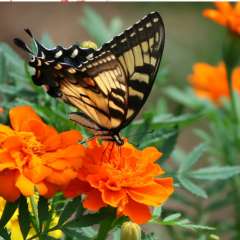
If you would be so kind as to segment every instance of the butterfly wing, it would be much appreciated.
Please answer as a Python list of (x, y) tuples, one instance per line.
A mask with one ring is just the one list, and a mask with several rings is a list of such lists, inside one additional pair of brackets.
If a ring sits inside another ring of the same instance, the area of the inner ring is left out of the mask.
[[(92, 67), (94, 63), (96, 64), (98, 57), (107, 53), (112, 53), (116, 58), (122, 69), (123, 77), (118, 79), (113, 76), (111, 80), (107, 81), (108, 77), (104, 76), (106, 72), (101, 68), (95, 68), (93, 76), (95, 80), (104, 92), (104, 85), (109, 86), (114, 83), (119, 91), (111, 95), (111, 100), (116, 101), (121, 97), (123, 97), (128, 101), (124, 106), (124, 102), (120, 102), (120, 108), (122, 111), (122, 115), (117, 113), (118, 124), (113, 126), (119, 130), (129, 124), (137, 115), (148, 97), (157, 73), (163, 51), (165, 36), (164, 24), (159, 13), (155, 12), (148, 15), (140, 21), (109, 42), (104, 44), (101, 48), (95, 52), (92, 60), (82, 64), (81, 67), (85, 68), (89, 66), (90, 61)], [(120, 95), (121, 91), (125, 92), (124, 81), (120, 83), (119, 79), (125, 79), (127, 87), (127, 96)], [(100, 78), (96, 75), (100, 74)], [(114, 114), (113, 110), (110, 114)]]
[(128, 87), (128, 108), (125, 121), (121, 124), (121, 129), (134, 119), (142, 107), (148, 97), (153, 85), (161, 59), (164, 46), (165, 36), (165, 31), (163, 22), (159, 13), (157, 12), (153, 12), (148, 15), (118, 36), (117, 36), (111, 41), (103, 45), (102, 47), (96, 54), (106, 51), (112, 52), (116, 57), (124, 70)]

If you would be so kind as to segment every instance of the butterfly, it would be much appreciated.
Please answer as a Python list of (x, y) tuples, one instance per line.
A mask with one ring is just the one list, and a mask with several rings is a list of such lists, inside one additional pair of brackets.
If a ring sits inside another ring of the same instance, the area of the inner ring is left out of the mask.
[(35, 73), (32, 77), (33, 82), (37, 85), (41, 85), (45, 86), (47, 93), (53, 97), (59, 98), (77, 108), (78, 112), (70, 113), (70, 119), (92, 131), (103, 140), (112, 141), (121, 146), (124, 142), (118, 133), (133, 120), (142, 108), (151, 91), (160, 63), (163, 51), (165, 38), (165, 31), (162, 19), (158, 12), (154, 12), (149, 14), (129, 28), (108, 42), (104, 43), (101, 48), (96, 50), (91, 48), (82, 48), (75, 44), (67, 48), (60, 46), (50, 49), (45, 48), (40, 42), (35, 39), (29, 29), (25, 29), (26, 33), (32, 38), (37, 50), (36, 54), (19, 38), (14, 39), (15, 44), (26, 51), (31, 57), (29, 65), (35, 69)]

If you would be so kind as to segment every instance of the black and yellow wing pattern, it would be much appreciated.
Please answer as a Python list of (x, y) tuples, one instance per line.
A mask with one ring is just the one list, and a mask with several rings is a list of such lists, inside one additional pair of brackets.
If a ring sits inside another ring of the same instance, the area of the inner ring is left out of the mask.
[[(153, 85), (159, 66), (163, 50), (165, 37), (164, 24), (158, 12), (154, 12), (149, 14), (141, 20), (105, 44), (98, 50), (80, 48), (77, 44), (67, 48), (59, 46), (53, 49), (45, 49), (38, 41), (34, 39), (38, 51), (35, 56), (24, 42), (19, 39), (15, 39), (15, 43), (20, 47), (28, 51), (32, 58), (29, 63), (36, 69), (33, 79), (34, 83), (38, 85), (45, 85), (49, 94), (55, 97), (59, 97), (77, 108), (80, 112), (70, 114), (70, 118), (74, 121), (97, 132), (102, 138), (115, 141), (119, 144), (123, 143), (119, 135), (119, 131), (131, 122), (139, 112), (148, 97)], [(25, 31), (33, 38), (30, 30)]]

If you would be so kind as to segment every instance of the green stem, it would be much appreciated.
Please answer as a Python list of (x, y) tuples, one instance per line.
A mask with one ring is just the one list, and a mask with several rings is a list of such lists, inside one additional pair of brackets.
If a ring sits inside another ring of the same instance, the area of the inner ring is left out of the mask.
[(33, 215), (35, 220), (35, 225), (37, 229), (36, 230), (37, 233), (41, 232), (40, 231), (40, 225), (38, 215), (37, 205), (34, 198), (34, 195), (33, 195), (31, 196), (30, 197), (30, 202), (32, 210)]
[[(234, 96), (234, 92), (232, 80), (231, 78), (232, 68), (228, 67), (227, 66), (227, 71), (228, 87), (230, 95), (231, 104), (234, 117), (234, 122), (235, 126), (238, 126), (239, 121), (238, 116), (236, 101)], [(237, 134), (237, 131), (235, 131), (236, 133)], [(235, 136), (237, 137), (237, 135)]]

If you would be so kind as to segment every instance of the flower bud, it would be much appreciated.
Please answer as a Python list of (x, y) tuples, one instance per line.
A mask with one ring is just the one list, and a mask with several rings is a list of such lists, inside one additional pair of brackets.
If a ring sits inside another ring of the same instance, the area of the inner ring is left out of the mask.
[(91, 48), (96, 50), (97, 48), (97, 47), (96, 43), (95, 43), (91, 41), (84, 41), (81, 43), (81, 47), (86, 48)]
[(128, 221), (130, 222), (126, 222), (122, 224), (121, 229), (121, 240), (141, 240), (141, 229), (139, 225), (135, 223)]

